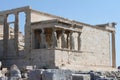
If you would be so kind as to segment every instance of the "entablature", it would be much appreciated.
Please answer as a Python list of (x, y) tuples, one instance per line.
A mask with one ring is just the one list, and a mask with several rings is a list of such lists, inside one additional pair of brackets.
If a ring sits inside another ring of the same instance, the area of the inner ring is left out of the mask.
[(54, 28), (58, 29), (71, 30), (77, 32), (81, 32), (83, 27), (84, 26), (77, 25), (73, 23), (67, 23), (60, 20), (54, 19), (53, 20), (49, 20), (37, 22), (31, 23), (32, 30), (33, 29), (46, 28)]

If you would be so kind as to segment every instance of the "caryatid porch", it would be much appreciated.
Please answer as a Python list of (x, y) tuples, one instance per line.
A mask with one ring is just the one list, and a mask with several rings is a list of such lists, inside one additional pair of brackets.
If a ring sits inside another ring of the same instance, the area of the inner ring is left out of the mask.
[[(73, 50), (80, 51), (81, 41), (80, 34), (81, 36), (81, 31), (82, 27), (76, 27), (78, 26), (74, 24), (74, 25), (72, 24), (64, 23), (60, 21), (56, 20), (50, 20), (46, 21), (39, 22), (41, 23), (37, 26), (41, 26), (39, 28), (37, 27), (31, 27), (34, 28), (33, 31), (34, 34), (33, 35), (34, 39), (33, 37), (33, 48), (36, 49), (44, 49), (46, 48), (51, 49), (55, 48), (56, 49), (60, 49)], [(48, 25), (44, 23), (48, 23), (48, 22), (52, 25)], [(54, 24), (57, 22), (59, 24)]]

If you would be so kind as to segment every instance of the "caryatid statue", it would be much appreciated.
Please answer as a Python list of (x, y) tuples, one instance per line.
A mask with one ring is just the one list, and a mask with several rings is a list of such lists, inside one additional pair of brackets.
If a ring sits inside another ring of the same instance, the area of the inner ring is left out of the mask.
[(62, 44), (62, 48), (66, 48), (67, 45), (65, 37), (65, 30), (62, 30), (61, 40)]
[(73, 31), (70, 31), (70, 49), (74, 49), (75, 48), (73, 35)]
[(44, 33), (44, 29), (42, 29), (42, 31), (40, 35), (41, 39), (40, 46), (40, 48), (47, 48), (46, 37)]
[(53, 48), (57, 47), (57, 35), (56, 30), (57, 29), (53, 28), (52, 37), (52, 46)]

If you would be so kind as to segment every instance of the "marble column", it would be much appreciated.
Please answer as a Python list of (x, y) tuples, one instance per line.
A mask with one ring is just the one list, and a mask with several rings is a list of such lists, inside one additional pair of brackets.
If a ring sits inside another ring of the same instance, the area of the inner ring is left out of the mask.
[(3, 30), (4, 28), (3, 41), (3, 57), (7, 57), (8, 51), (8, 45), (9, 33), (9, 26), (7, 22), (7, 19), (8, 15), (4, 15), (4, 24), (3, 28), (4, 26)]
[(115, 68), (116, 66), (116, 56), (115, 43), (115, 32), (112, 32), (112, 67)]
[(75, 47), (74, 44), (73, 31), (70, 31), (70, 49), (73, 50), (74, 50)]
[(70, 49), (70, 33), (67, 33), (67, 48)]
[(81, 45), (81, 36), (80, 38), (81, 34), (79, 31), (78, 36), (78, 51), (80, 51)]
[(56, 30), (57, 29), (53, 28), (52, 35), (52, 48), (58, 47), (57, 46), (57, 35)]
[(18, 38), (19, 40), (19, 28), (18, 24), (19, 26), (18, 13), (15, 13), (15, 21), (14, 34), (14, 42), (16, 55), (19, 55), (19, 48), (18, 47), (19, 43)]

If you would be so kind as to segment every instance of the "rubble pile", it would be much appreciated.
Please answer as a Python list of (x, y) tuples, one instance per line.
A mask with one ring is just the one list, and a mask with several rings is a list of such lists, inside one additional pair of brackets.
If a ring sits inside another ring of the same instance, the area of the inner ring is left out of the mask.
[(95, 71), (73, 71), (69, 70), (53, 69), (32, 69), (31, 67), (24, 69), (20, 70), (15, 64), (11, 66), (9, 70), (5, 69), (7, 68), (2, 68), (0, 71), (0, 80), (120, 80), (120, 73), (119, 69), (118, 71), (104, 71), (100, 72), (99, 70), (99, 72)]

